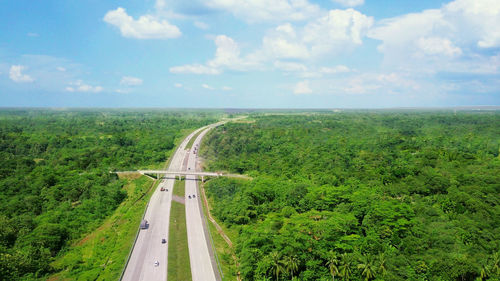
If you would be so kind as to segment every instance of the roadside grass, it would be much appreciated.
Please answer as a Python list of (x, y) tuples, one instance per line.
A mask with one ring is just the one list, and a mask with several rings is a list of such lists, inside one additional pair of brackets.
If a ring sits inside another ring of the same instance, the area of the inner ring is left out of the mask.
[[(234, 243), (237, 239), (239, 235), (240, 229), (240, 227), (235, 227), (227, 228), (224, 223), (220, 222), (216, 217), (212, 216), (217, 223), (222, 229), (224, 233), (228, 236), (230, 240)], [(212, 209), (211, 205), (215, 204), (213, 198), (207, 198), (208, 203), (210, 208), (211, 211)]]
[(184, 179), (180, 180), (175, 180), (174, 184), (173, 195), (176, 195), (181, 197), (184, 198), (185, 194), (185, 183)]
[[(169, 280), (180, 280), (185, 281), (192, 280), (191, 273), (189, 254), (187, 236), (186, 216), (185, 211), (185, 205), (172, 200), (170, 215), (170, 221), (168, 255), (168, 271), (167, 275)], [(181, 188), (178, 189), (178, 182), (183, 186), (181, 196), (184, 196), (184, 182), (176, 180), (174, 190), (180, 190)]]
[[(237, 280), (237, 274), (238, 270), (236, 262), (236, 258), (234, 248), (230, 247), (219, 232), (216, 227), (214, 223), (209, 220), (207, 211), (207, 207), (202, 197), (202, 204), (203, 212), (207, 222), (212, 240), (214, 245), (213, 246), (218, 256), (218, 260), (222, 271), (222, 277), (221, 275), (223, 281), (230, 280)], [(238, 231), (235, 229), (230, 231), (214, 218), (214, 219), (231, 241), (235, 241)], [(208, 208), (211, 209), (210, 206), (212, 203), (210, 199), (206, 199), (209, 205)]]
[(198, 136), (203, 130), (201, 130), (197, 132), (190, 140), (186, 145), (185, 149), (187, 150), (191, 149), (194, 142)]
[(62, 254), (51, 264), (55, 270), (59, 272), (51, 276), (47, 279), (52, 281), (59, 280), (118, 280), (124, 267), (135, 239), (142, 216), (148, 201), (158, 183), (146, 177), (133, 178), (136, 176), (128, 176), (129, 181), (124, 187), (127, 191), (128, 196), (120, 205), (110, 217), (103, 222), (101, 226), (82, 239), (78, 241)]

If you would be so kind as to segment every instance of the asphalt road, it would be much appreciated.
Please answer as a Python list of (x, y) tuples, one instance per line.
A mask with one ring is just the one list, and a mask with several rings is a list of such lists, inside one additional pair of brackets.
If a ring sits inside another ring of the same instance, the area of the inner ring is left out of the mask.
[[(201, 202), (197, 187), (197, 183), (195, 180), (195, 176), (186, 176), (186, 192), (185, 201), (187, 228), (189, 254), (190, 258), (192, 278), (193, 281), (211, 281), (220, 280), (216, 267), (215, 261), (210, 257), (211, 249), (204, 224)], [(198, 148), (202, 138), (209, 130), (208, 128), (201, 133), (194, 142), (188, 156), (187, 169), (193, 171), (196, 169), (196, 163), (197, 151), (195, 155), (194, 151)]]
[[(158, 187), (154, 192), (151, 198), (144, 217), (149, 223), (149, 228), (145, 230), (140, 231), (122, 279), (128, 281), (138, 281), (142, 280), (149, 281), (162, 281), (167, 280), (168, 248), (169, 242), (168, 237), (170, 210), (172, 198), (172, 192), (174, 183), (174, 179), (163, 179)], [(180, 171), (186, 155), (185, 146), (196, 133), (205, 128), (201, 128), (187, 136), (173, 156), (172, 160), (168, 168), (171, 171)], [(160, 187), (166, 187), (168, 191), (161, 192)], [(161, 243), (162, 238), (168, 239), (166, 244)], [(155, 261), (159, 261), (159, 266), (155, 266)], [(194, 280), (213, 280), (211, 279), (193, 279)], [(193, 259), (190, 264), (193, 265)]]

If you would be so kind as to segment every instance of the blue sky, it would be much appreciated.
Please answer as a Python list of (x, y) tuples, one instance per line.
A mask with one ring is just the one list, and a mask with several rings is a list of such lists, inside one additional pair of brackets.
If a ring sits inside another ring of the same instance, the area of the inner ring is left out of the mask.
[(219, 107), (264, 108), (361, 108), (484, 105), (500, 105), (500, 2), (496, 0), (415, 1), (363, 0), (141, 0), (117, 1), (77, 0), (1, 0), (0, 5), (0, 106), (73, 107)]

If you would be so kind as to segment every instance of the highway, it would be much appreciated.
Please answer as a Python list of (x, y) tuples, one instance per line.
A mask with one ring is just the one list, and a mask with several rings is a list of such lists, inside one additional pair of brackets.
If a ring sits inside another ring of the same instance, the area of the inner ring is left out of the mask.
[[(211, 257), (211, 248), (206, 226), (204, 228), (204, 218), (203, 218), (201, 197), (198, 191), (196, 177), (193, 175), (186, 175), (186, 191), (185, 202), (188, 240), (188, 244), (192, 277), (192, 281), (211, 281), (220, 280), (219, 274), (216, 267), (215, 261)], [(191, 171), (196, 171), (197, 152), (194, 151), (199, 147), (201, 140), (206, 133), (210, 130), (212, 126), (203, 131), (196, 139), (188, 155), (187, 169)]]
[[(147, 281), (162, 281), (167, 280), (168, 248), (169, 243), (176, 243), (169, 241), (165, 244), (160, 243), (163, 238), (168, 240), (168, 236), (170, 212), (174, 179), (163, 179), (158, 187), (154, 192), (150, 200), (144, 217), (149, 223), (149, 228), (145, 230), (140, 230), (139, 234), (135, 243), (128, 263), (125, 270), (122, 280), (131, 281), (138, 281), (142, 280)], [(187, 152), (185, 148), (190, 139), (200, 130), (207, 128), (203, 127), (195, 131), (185, 138), (173, 156), (172, 160), (168, 168), (169, 171), (180, 171)], [(161, 192), (160, 187), (166, 187), (168, 191)], [(155, 261), (159, 262), (159, 266), (155, 266)], [(192, 280), (202, 280), (196, 278)], [(213, 279), (203, 279), (207, 281)], [(188, 221), (189, 225), (193, 224)], [(138, 227), (140, 222), (137, 222)], [(191, 264), (194, 264), (192, 259)]]

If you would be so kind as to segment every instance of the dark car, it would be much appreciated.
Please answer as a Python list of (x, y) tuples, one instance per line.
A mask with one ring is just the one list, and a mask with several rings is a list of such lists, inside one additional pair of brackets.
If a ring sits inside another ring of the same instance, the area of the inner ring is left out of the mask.
[(163, 238), (161, 241), (162, 244), (165, 244), (167, 242), (166, 239)]
[(193, 196), (192, 194), (193, 198), (197, 197), (193, 194)]
[(191, 199), (191, 196), (189, 194), (188, 198)]

